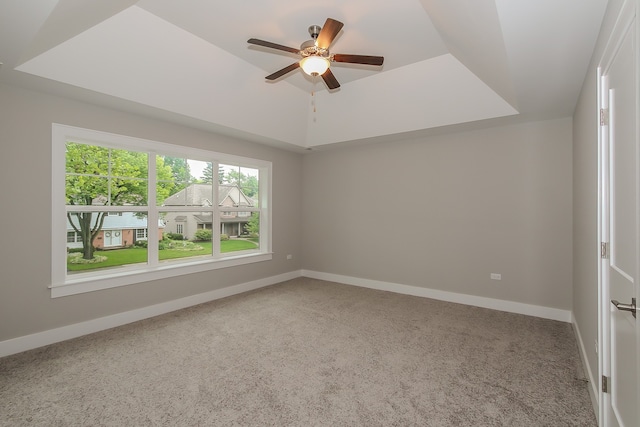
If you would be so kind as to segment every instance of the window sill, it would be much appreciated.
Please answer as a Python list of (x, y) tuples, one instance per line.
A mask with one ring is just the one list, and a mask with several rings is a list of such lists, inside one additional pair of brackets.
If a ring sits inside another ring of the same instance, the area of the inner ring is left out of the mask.
[(176, 263), (167, 263), (152, 267), (129, 269), (123, 269), (98, 275), (94, 273), (68, 277), (65, 283), (51, 285), (51, 298), (55, 298), (90, 292), (155, 280), (218, 269), (244, 265), (259, 262), (272, 260), (272, 253), (258, 253), (226, 257), (221, 259), (210, 260), (204, 260)]

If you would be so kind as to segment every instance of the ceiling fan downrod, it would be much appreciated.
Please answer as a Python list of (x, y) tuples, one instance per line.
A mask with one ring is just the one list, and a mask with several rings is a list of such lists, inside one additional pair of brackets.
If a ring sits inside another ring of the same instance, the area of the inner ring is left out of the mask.
[(319, 35), (322, 28), (320, 26), (316, 25), (311, 25), (308, 29), (308, 31), (313, 40), (317, 40), (318, 36)]

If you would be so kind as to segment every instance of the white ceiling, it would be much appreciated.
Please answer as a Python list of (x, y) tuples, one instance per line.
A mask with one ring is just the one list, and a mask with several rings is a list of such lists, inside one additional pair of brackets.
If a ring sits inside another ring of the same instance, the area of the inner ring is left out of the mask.
[[(179, 0), (0, 0), (0, 82), (19, 85), (287, 148), (296, 149), (327, 147), (352, 141), (377, 141), (435, 129), (501, 118), (543, 118), (566, 117), (573, 113), (608, 0), (353, 0), (279, 0), (243, 1)], [(296, 48), (310, 37), (306, 29), (312, 24), (323, 25), (328, 16), (346, 24), (331, 46), (331, 53), (378, 55), (386, 57), (382, 67), (332, 63), (332, 69), (342, 88), (328, 92), (322, 80), (315, 81), (297, 70), (272, 83), (263, 77), (297, 61), (296, 55), (246, 43), (253, 37)]]

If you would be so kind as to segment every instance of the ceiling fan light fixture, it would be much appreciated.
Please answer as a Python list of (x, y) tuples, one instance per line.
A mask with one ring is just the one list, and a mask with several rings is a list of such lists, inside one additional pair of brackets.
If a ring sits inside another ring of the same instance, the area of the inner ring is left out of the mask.
[(344, 24), (331, 18), (327, 18), (323, 27), (315, 25), (309, 27), (309, 34), (313, 38), (302, 43), (300, 49), (294, 48), (263, 40), (252, 38), (247, 42), (254, 45), (280, 50), (289, 53), (300, 55), (302, 59), (265, 77), (266, 80), (274, 81), (287, 74), (302, 68), (304, 73), (313, 77), (320, 75), (329, 90), (340, 89), (340, 85), (330, 68), (330, 62), (381, 66), (385, 58), (381, 56), (342, 54), (330, 54), (329, 49), (334, 40), (340, 32)]
[(304, 58), (300, 61), (300, 65), (305, 73), (311, 76), (315, 76), (324, 74), (330, 66), (330, 63), (328, 59), (321, 56), (312, 55)]

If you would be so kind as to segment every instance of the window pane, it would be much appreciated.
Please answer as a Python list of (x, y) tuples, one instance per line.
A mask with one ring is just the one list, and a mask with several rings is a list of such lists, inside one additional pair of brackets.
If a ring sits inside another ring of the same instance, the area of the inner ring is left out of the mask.
[(240, 184), (242, 190), (244, 194), (248, 197), (252, 199), (252, 203), (249, 205), (257, 206), (259, 185), (259, 173), (257, 169), (247, 168), (240, 168), (240, 175), (242, 178)]
[(221, 176), (221, 183), (224, 183), (238, 185), (240, 176), (240, 166), (236, 165), (226, 164), (220, 164), (220, 168), (219, 172)]
[(212, 184), (214, 181), (214, 176), (212, 168), (212, 163), (203, 161), (189, 159), (188, 162), (191, 174), (193, 177), (195, 182), (198, 182)]
[(145, 205), (147, 194), (148, 166), (146, 153), (114, 149), (69, 142), (65, 146), (66, 175), (65, 192), (67, 205)]
[(158, 256), (160, 261), (165, 261), (188, 258), (212, 256), (212, 230), (213, 216), (212, 212), (191, 211), (189, 212), (175, 212), (167, 211), (160, 213), (164, 223), (164, 230), (163, 237), (159, 245), (159, 251)]
[(225, 254), (225, 253), (259, 249), (260, 245), (259, 232), (259, 212), (227, 212), (223, 211), (221, 217), (221, 230), (220, 253)]
[(148, 179), (148, 153), (142, 152), (114, 149), (109, 150), (110, 155), (109, 160), (110, 169), (109, 172), (109, 176), (116, 178), (129, 178)]
[[(224, 164), (220, 164), (219, 177), (220, 183), (224, 183), (237, 185), (251, 194), (254, 194), (250, 188), (255, 188), (254, 192), (257, 192), (257, 186), (256, 186), (258, 175), (258, 170), (252, 168), (242, 167), (238, 165)], [(252, 177), (254, 182), (252, 183)]]
[(238, 188), (242, 193), (242, 200), (238, 200), (236, 206), (256, 206), (259, 199), (259, 169), (250, 168), (227, 164), (221, 164), (219, 175), (221, 184), (227, 186), (233, 186)]
[(102, 176), (106, 176), (108, 172), (108, 167), (109, 149), (104, 147), (82, 144), (71, 142), (67, 142), (65, 146), (66, 172), (70, 173)]
[(157, 205), (162, 206), (212, 206), (213, 201), (212, 172), (212, 163), (184, 158), (176, 158), (165, 156), (157, 156), (158, 181), (156, 190), (157, 194)]
[[(117, 267), (132, 264), (147, 263), (147, 238), (141, 239), (140, 229), (143, 235), (147, 234), (147, 213), (122, 212), (118, 215), (109, 214), (105, 212), (70, 212), (67, 222), (67, 269), (68, 273)], [(72, 242), (72, 234), (76, 235), (75, 242)]]
[(156, 171), (157, 175), (156, 198), (157, 205), (162, 205), (165, 199), (181, 190), (187, 186), (191, 180), (189, 171), (189, 167), (185, 158), (181, 158), (157, 155), (156, 158)]

